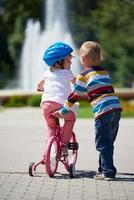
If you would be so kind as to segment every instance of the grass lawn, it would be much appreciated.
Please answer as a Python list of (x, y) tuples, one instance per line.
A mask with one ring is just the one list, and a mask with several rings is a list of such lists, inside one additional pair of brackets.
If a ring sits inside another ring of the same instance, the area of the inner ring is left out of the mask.
[[(93, 111), (92, 113), (92, 109), (90, 105), (86, 100), (83, 100), (79, 102), (80, 104), (80, 106), (77, 117), (80, 118), (93, 118), (94, 116)], [(121, 102), (123, 109), (122, 113), (122, 117), (128, 118), (130, 117), (134, 117), (134, 104), (131, 104), (126, 101), (121, 101)]]
[(87, 106), (85, 107), (80, 107), (80, 109), (79, 109), (77, 117), (80, 118), (93, 118), (94, 116), (93, 112), (92, 111), (91, 107)]

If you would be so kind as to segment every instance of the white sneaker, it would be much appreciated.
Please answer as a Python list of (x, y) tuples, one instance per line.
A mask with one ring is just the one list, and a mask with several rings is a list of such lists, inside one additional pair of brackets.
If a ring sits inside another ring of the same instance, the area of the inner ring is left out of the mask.
[(110, 181), (115, 179), (115, 177), (107, 177), (103, 174), (96, 174), (94, 177), (95, 180), (103, 180)]

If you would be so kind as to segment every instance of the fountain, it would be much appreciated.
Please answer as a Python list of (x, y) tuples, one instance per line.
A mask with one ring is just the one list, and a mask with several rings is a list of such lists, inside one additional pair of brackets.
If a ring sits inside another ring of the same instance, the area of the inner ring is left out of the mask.
[[(28, 21), (25, 33), (25, 40), (24, 45), (22, 51), (21, 62), (19, 74), (19, 86), (21, 89), (28, 90), (35, 90), (38, 82), (42, 77), (42, 72), (48, 68), (45, 64), (42, 58), (45, 50), (48, 46), (55, 42), (60, 41), (68, 43), (74, 50), (74, 57), (76, 52), (72, 37), (67, 25), (66, 12), (65, 0), (46, 0), (46, 7), (45, 5), (46, 11), (46, 15), (45, 30), (41, 31), (40, 23), (38, 21), (34, 22), (31, 19)], [(79, 64), (77, 59), (73, 59), (72, 64), (72, 71), (74, 72), (75, 76), (80, 70)], [(56, 9), (56, 13), (55, 15), (55, 11)]]

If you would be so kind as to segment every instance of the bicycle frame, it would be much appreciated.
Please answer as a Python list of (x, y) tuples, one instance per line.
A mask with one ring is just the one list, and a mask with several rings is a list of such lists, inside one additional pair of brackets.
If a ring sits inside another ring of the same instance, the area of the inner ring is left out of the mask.
[[(78, 143), (77, 143), (76, 138), (74, 133), (72, 133), (72, 139), (69, 140), (74, 142), (69, 143), (72, 144), (77, 144), (76, 146), (77, 146), (76, 148), (71, 148), (73, 147), (68, 148), (67, 145), (62, 142), (61, 135), (61, 129), (59, 121), (59, 119), (55, 118), (54, 118), (56, 122), (56, 129), (55, 136), (52, 136), (48, 139), (46, 151), (44, 155), (43, 154), (43, 159), (35, 164), (34, 162), (30, 163), (29, 170), (29, 174), (30, 176), (34, 176), (35, 173), (38, 166), (41, 165), (45, 165), (46, 171), (47, 173), (50, 177), (54, 175), (57, 169), (58, 165), (59, 161), (60, 162), (64, 165), (65, 169), (69, 172), (71, 178), (72, 177), (74, 176), (73, 173), (75, 162), (76, 164), (77, 157)], [(54, 163), (55, 163), (54, 166), (51, 166), (51, 151), (52, 145), (56, 146), (56, 155)], [(66, 148), (71, 151), (70, 158), (71, 156), (71, 163), (69, 163), (69, 155), (64, 153), (63, 150), (63, 148)], [(53, 168), (55, 169), (52, 169)]]
[(56, 123), (57, 127), (56, 128), (56, 132), (55, 136), (58, 144), (57, 157), (58, 161), (60, 161), (63, 165), (64, 163), (65, 168), (68, 170), (69, 170), (68, 167), (67, 159), (67, 155), (63, 154), (62, 156), (62, 150), (65, 146), (66, 145), (62, 142), (61, 137), (61, 129), (60, 125), (59, 120), (58, 118), (55, 118)]

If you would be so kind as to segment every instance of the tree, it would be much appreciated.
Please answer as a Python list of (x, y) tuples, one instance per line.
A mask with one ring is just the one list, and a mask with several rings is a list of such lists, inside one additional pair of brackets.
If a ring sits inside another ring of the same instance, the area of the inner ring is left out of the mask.
[(134, 20), (133, 22), (134, 16), (134, 5), (133, 1), (129, 0), (111, 0), (113, 1), (102, 0), (99, 4), (98, 8), (94, 11), (92, 13), (94, 30), (97, 34), (97, 36), (102, 45), (104, 50), (104, 54), (106, 59), (106, 63), (109, 64), (112, 75), (114, 78), (114, 82), (120, 86), (131, 86), (134, 80), (134, 58), (133, 60), (134, 54), (134, 39), (133, 35), (134, 29)]
[(74, 40), (78, 48), (80, 46), (83, 41), (90, 40), (95, 40), (98, 38), (96, 38), (93, 30), (92, 21), (91, 11), (96, 9), (97, 5), (97, 0), (87, 0), (81, 1), (73, 0), (67, 0), (68, 4), (68, 19), (70, 27), (70, 29), (74, 37)]
[(42, 7), (43, 1), (41, 0), (34, 0), (30, 1), (24, 0), (23, 1), (19, 0), (0, 0), (0, 39), (1, 37), (0, 44), (0, 53), (1, 51), (0, 58), (0, 87), (4, 86), (6, 82), (10, 79), (15, 75), (15, 71), (17, 68), (20, 56), (22, 45), (24, 38), (24, 32), (27, 21), (29, 18), (33, 18), (35, 20), (40, 20), (41, 22), (42, 14)]
[(110, 1), (104, 0), (98, 1), (100, 0), (85, 0), (81, 1), (73, 0), (74, 1), (68, 0), (69, 8), (69, 18), (68, 16), (70, 26), (76, 42), (78, 47), (80, 46), (82, 42), (88, 40), (92, 40), (99, 41), (103, 49), (105, 60), (103, 64), (107, 66), (110, 72), (114, 82), (118, 86), (131, 86), (134, 80), (134, 66), (133, 68), (134, 62), (133, 58), (134, 56), (134, 39), (133, 35), (134, 29), (134, 21), (133, 23), (134, 15), (134, 4), (133, 0), (114, 0)]
[[(133, 0), (114, 0), (110, 1), (104, 0), (85, 0), (81, 1), (73, 0), (66, 0), (68, 9), (68, 18), (70, 29), (73, 35), (75, 43), (78, 48), (84, 41), (88, 40), (92, 40), (99, 41), (103, 49), (105, 60), (103, 64), (107, 66), (108, 69), (111, 73), (114, 83), (119, 86), (131, 86), (134, 81), (134, 58), (134, 39), (133, 35), (134, 31), (134, 21), (133, 23), (134, 15), (134, 5)], [(42, 23), (43, 16), (44, 0), (34, 0), (30, 1), (26, 0), (0, 0), (0, 87), (4, 86), (8, 79), (13, 78), (19, 62), (22, 46), (24, 39), (24, 33), (27, 21), (30, 17), (34, 20), (38, 20)]]

